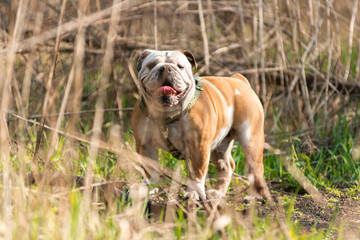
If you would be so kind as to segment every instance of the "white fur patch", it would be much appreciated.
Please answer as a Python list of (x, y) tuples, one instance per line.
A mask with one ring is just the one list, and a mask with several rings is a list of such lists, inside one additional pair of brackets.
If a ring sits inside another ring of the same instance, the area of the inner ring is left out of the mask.
[(198, 181), (193, 181), (189, 184), (187, 184), (188, 186), (187, 191), (186, 189), (185, 197), (192, 197), (198, 200), (200, 200), (200, 197), (204, 199), (206, 199), (205, 185), (206, 173), (202, 180)]
[(217, 148), (221, 142), (226, 136), (228, 134), (233, 122), (234, 108), (234, 107), (235, 106), (231, 105), (227, 107), (227, 125), (226, 127), (221, 129), (216, 137), (213, 141), (211, 145), (211, 150), (213, 150)]
[(241, 92), (237, 89), (235, 89), (235, 95), (241, 95)]
[(205, 187), (205, 185), (206, 173), (204, 177), (201, 181), (197, 182), (196, 182), (195, 186), (196, 184), (197, 189), (196, 189), (203, 198), (206, 198)]
[(241, 146), (245, 147), (247, 146), (251, 136), (250, 127), (250, 122), (251, 121), (247, 120), (241, 124), (237, 126), (236, 127), (238, 138), (238, 140), (241, 145)]

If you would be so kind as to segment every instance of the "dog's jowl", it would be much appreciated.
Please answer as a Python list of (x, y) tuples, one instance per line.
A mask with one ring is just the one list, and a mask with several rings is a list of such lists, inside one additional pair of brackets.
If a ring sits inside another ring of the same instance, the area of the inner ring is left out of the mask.
[[(261, 103), (245, 77), (240, 74), (236, 74), (230, 77), (194, 77), (193, 72), (197, 66), (194, 56), (188, 51), (165, 51), (145, 50), (139, 58), (137, 67), (141, 98), (135, 106), (132, 116), (131, 123), (135, 138), (137, 151), (144, 156), (157, 160), (159, 148), (172, 152), (180, 153), (186, 161), (192, 183), (188, 185), (186, 196), (201, 199), (223, 197), (226, 193), (235, 166), (231, 151), (235, 138), (240, 142), (245, 155), (247, 167), (257, 193), (261, 195), (267, 188), (263, 177), (264, 115)], [(205, 190), (205, 180), (210, 160), (216, 166), (218, 174), (215, 189)], [(158, 172), (147, 172), (152, 179), (158, 179)]]

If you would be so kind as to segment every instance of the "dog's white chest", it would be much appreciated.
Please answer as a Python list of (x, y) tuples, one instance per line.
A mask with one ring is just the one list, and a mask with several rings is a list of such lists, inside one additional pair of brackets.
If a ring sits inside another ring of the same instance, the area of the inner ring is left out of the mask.
[(189, 134), (191, 134), (191, 131), (189, 131), (190, 127), (189, 118), (188, 119), (188, 114), (187, 114), (183, 116), (181, 121), (178, 121), (171, 124), (167, 127), (168, 131), (168, 138), (173, 147), (177, 148), (176, 149), (184, 154), (185, 152), (186, 143), (186, 139), (190, 138)]

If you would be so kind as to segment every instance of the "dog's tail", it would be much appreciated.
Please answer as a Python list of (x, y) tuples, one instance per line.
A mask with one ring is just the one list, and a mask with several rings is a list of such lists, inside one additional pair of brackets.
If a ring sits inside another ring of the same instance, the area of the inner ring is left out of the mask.
[(251, 87), (250, 83), (249, 82), (242, 74), (238, 73), (235, 74), (230, 77), (235, 78), (236, 78), (241, 80), (247, 84), (247, 85)]

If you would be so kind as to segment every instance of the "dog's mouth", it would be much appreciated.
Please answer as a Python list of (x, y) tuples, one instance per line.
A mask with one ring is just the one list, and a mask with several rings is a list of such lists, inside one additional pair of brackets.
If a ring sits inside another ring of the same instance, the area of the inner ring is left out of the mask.
[(172, 86), (166, 85), (160, 87), (153, 93), (158, 100), (161, 105), (165, 107), (170, 107), (178, 104), (182, 96), (184, 95), (185, 91), (182, 91), (178, 90), (176, 86)]
[(169, 97), (173, 96), (177, 97), (181, 96), (184, 92), (185, 91), (178, 91), (174, 88), (170, 86), (162, 86), (155, 91), (155, 95), (161, 97)]

